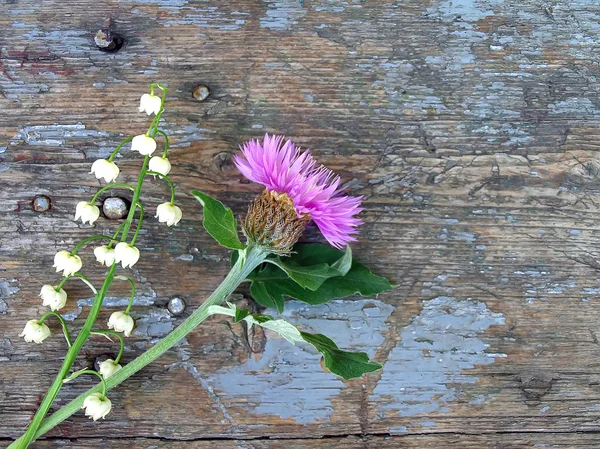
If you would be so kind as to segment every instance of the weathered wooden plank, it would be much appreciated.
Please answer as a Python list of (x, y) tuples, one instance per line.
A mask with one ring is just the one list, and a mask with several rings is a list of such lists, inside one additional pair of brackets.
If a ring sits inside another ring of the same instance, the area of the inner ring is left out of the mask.
[[(124, 361), (131, 360), (183, 319), (165, 312), (167, 299), (180, 295), (193, 310), (224, 276), (228, 257), (201, 229), (199, 208), (186, 192), (195, 187), (220, 197), (240, 215), (258, 188), (243, 182), (232, 166), (230, 156), (240, 142), (268, 131), (288, 134), (341, 174), (354, 193), (365, 195), (364, 228), (354, 253), (400, 286), (380, 297), (345, 301), (310, 310), (293, 304), (288, 317), (316, 330), (334, 330), (341, 346), (366, 350), (386, 367), (362, 380), (344, 383), (319, 371), (318, 356), (266, 334), (249, 335), (240, 327), (215, 318), (189, 336), (186, 342), (113, 392), (115, 412), (99, 426), (78, 415), (52, 433), (65, 438), (64, 447), (122, 447), (118, 434), (134, 447), (186, 447), (178, 439), (330, 436), (324, 440), (198, 441), (188, 447), (333, 447), (396, 447), (595, 447), (599, 421), (597, 307), (599, 291), (598, 217), (600, 120), (597, 79), (600, 9), (594, 2), (418, 1), (343, 2), (339, 1), (194, 2), (189, 0), (43, 3), (22, 0), (0, 6), (0, 319), (2, 375), (0, 381), (0, 438), (15, 437), (22, 431), (60, 363), (65, 348), (59, 338), (34, 347), (16, 337), (26, 319), (40, 313), (39, 286), (54, 278), (51, 269), (53, 254), (90, 232), (70, 221), (77, 201), (93, 194), (100, 184), (87, 174), (94, 158), (103, 157), (125, 136), (141, 132), (148, 120), (136, 111), (136, 100), (149, 81), (164, 81), (171, 88), (164, 127), (172, 134), (173, 177), (185, 218), (179, 227), (169, 230), (150, 219), (140, 241), (145, 249), (134, 273), (140, 292), (135, 311), (140, 325), (128, 343)], [(126, 39), (124, 47), (116, 53), (99, 52), (92, 41), (96, 30), (109, 25)], [(80, 285), (70, 286), (69, 318), (85, 315), (90, 298)], [(119, 162), (125, 181), (133, 181), (140, 159), (126, 151)], [(148, 182), (143, 197), (150, 206), (161, 202), (167, 191), (163, 184)], [(95, 339), (82, 356), (81, 367), (113, 348)], [(127, 299), (127, 287), (116, 285), (102, 319)], [(37, 194), (49, 195), (53, 208), (44, 214), (31, 211), (30, 200)], [(211, 97), (202, 104), (191, 98), (190, 89), (200, 81), (212, 87)], [(88, 385), (83, 382), (65, 389), (58, 404), (68, 401)], [(394, 438), (341, 439), (346, 434), (402, 434)], [(95, 228), (102, 232), (117, 222), (101, 219)], [(92, 270), (89, 277), (100, 281), (102, 270)], [(320, 239), (313, 228), (306, 239)]]

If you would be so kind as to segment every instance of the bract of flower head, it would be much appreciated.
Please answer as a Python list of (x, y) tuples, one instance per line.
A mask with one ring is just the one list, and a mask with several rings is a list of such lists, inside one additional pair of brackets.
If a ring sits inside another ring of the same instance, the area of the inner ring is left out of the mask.
[(149, 170), (159, 173), (165, 176), (167, 176), (171, 170), (171, 165), (168, 159), (164, 157), (160, 156), (155, 156), (150, 159), (149, 164)]
[(112, 329), (117, 332), (123, 332), (126, 337), (129, 337), (135, 325), (133, 318), (127, 313), (123, 312), (113, 312), (109, 318), (107, 325), (109, 329)]
[(140, 99), (139, 112), (145, 112), (149, 115), (154, 114), (159, 114), (161, 107), (161, 98), (155, 95), (151, 94), (143, 94)]
[(98, 219), (100, 215), (100, 211), (98, 207), (89, 203), (85, 201), (80, 201), (76, 207), (75, 220), (81, 219), (82, 223), (89, 222), (90, 225), (94, 223)]
[(63, 288), (57, 290), (55, 286), (49, 285), (44, 285), (42, 288), (39, 296), (42, 298), (42, 304), (45, 306), (49, 306), (52, 311), (58, 310), (62, 308), (66, 305), (67, 298), (67, 294)]
[(156, 149), (157, 145), (156, 141), (151, 137), (150, 137), (144, 134), (135, 136), (132, 140), (132, 145), (131, 149), (134, 151), (138, 151), (141, 155), (152, 155)]
[(43, 323), (41, 324), (36, 320), (29, 320), (26, 324), (23, 330), (19, 336), (24, 337), (25, 341), (28, 342), (42, 343), (45, 339), (51, 335), (51, 332), (47, 325)]
[(114, 162), (103, 159), (97, 159), (92, 165), (90, 173), (94, 174), (97, 179), (104, 178), (106, 182), (111, 182), (115, 180), (118, 176), (120, 172), (119, 168)]
[(85, 409), (85, 415), (96, 421), (99, 419), (103, 418), (111, 411), (112, 405), (111, 401), (107, 397), (103, 397), (101, 393), (97, 392), (98, 393), (92, 393), (86, 397), (83, 403), (82, 409)]
[(234, 163), (243, 175), (250, 180), (264, 185), (268, 190), (287, 195), (292, 201), (299, 217), (310, 216), (328, 242), (336, 248), (342, 248), (356, 239), (357, 227), (363, 222), (355, 217), (361, 210), (361, 198), (345, 195), (340, 185), (340, 178), (323, 165), (319, 165), (307, 151), (301, 152), (291, 140), (284, 142), (282, 136), (270, 136), (266, 134), (263, 141), (252, 140), (241, 146), (242, 155), (234, 157)]
[(182, 212), (180, 208), (168, 202), (159, 205), (157, 208), (156, 218), (158, 218), (160, 223), (166, 223), (168, 227), (175, 225), (181, 220), (182, 216)]
[(115, 262), (120, 263), (124, 269), (133, 266), (139, 260), (140, 256), (139, 249), (125, 242), (119, 242), (115, 247)]

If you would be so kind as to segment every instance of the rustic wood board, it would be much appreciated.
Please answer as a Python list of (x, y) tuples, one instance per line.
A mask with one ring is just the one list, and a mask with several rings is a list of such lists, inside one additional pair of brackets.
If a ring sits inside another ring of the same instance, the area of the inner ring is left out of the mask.
[[(600, 345), (597, 334), (600, 296), (598, 202), (600, 198), (600, 104), (598, 83), (600, 7), (595, 1), (422, 0), (388, 1), (238, 1), (150, 0), (43, 2), (12, 0), (0, 5), (0, 438), (7, 442), (21, 434), (65, 355), (61, 338), (30, 346), (17, 336), (26, 320), (43, 312), (38, 295), (41, 284), (57, 280), (51, 267), (53, 254), (89, 234), (89, 228), (72, 222), (75, 203), (91, 196), (101, 184), (88, 174), (92, 161), (107, 154), (123, 137), (140, 133), (149, 121), (136, 111), (138, 97), (150, 82), (165, 82), (170, 89), (163, 127), (172, 134), (173, 175), (185, 220), (171, 230), (150, 219), (141, 238), (142, 258), (133, 271), (141, 292), (134, 311), (140, 325), (126, 346), (125, 361), (131, 360), (183, 319), (169, 316), (164, 306), (171, 296), (183, 297), (194, 310), (226, 274), (228, 255), (202, 231), (200, 208), (186, 192), (196, 187), (220, 198), (241, 215), (259, 188), (243, 181), (230, 162), (238, 144), (269, 131), (289, 135), (342, 175), (352, 191), (365, 196), (364, 227), (354, 253), (399, 286), (377, 298), (354, 298), (311, 309), (291, 302), (287, 317), (303, 325), (332, 334), (341, 346), (364, 350), (384, 365), (383, 371), (346, 383), (320, 371), (318, 356), (303, 347), (292, 347), (271, 335), (251, 334), (223, 319), (211, 319), (175, 349), (110, 393), (116, 409), (104, 422), (92, 424), (79, 413), (34, 447), (162, 447), (169, 448), (386, 447), (600, 447)], [(109, 26), (124, 37), (125, 45), (116, 53), (99, 52), (92, 39), (98, 29)], [(69, 285), (68, 317), (85, 316), (90, 300), (85, 288)], [(119, 162), (125, 182), (134, 180), (141, 160), (126, 150)], [(97, 339), (84, 350), (79, 367), (112, 350), (109, 343)], [(142, 197), (154, 206), (168, 194), (164, 184), (148, 182)], [(127, 299), (126, 286), (115, 285), (102, 320)], [(90, 385), (84, 381), (64, 389), (56, 404), (66, 403)], [(43, 213), (31, 211), (33, 196), (49, 195), (53, 208)], [(213, 90), (206, 102), (193, 100), (189, 91), (201, 82)], [(95, 226), (99, 233), (114, 228), (117, 222), (101, 218)], [(96, 268), (87, 273), (97, 283), (104, 273)], [(313, 229), (305, 240), (321, 241)]]

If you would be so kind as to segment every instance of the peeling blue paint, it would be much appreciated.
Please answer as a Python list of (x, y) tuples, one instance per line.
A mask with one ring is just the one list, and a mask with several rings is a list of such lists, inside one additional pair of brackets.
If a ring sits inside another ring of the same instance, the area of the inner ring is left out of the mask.
[(469, 384), (477, 381), (477, 377), (462, 372), (478, 365), (492, 364), (497, 357), (505, 357), (505, 354), (493, 354), (485, 352), (489, 345), (477, 336), (491, 326), (505, 324), (504, 316), (500, 313), (491, 312), (483, 302), (470, 299), (462, 300), (447, 296), (439, 296), (431, 300), (424, 301), (422, 310), (401, 333), (401, 340), (391, 352), (384, 366), (382, 376), (374, 390), (370, 399), (378, 404), (380, 413), (394, 412), (401, 416), (413, 416), (436, 412), (448, 412), (447, 404), (456, 399), (461, 384)]
[[(233, 402), (258, 414), (269, 414), (292, 419), (302, 424), (328, 420), (333, 411), (331, 402), (345, 386), (344, 382), (335, 376), (320, 371), (318, 367), (320, 357), (310, 345), (294, 346), (268, 332), (268, 340), (259, 360), (250, 359), (240, 366), (218, 372), (210, 378), (209, 384)], [(394, 307), (377, 300), (336, 300), (324, 305), (312, 307), (297, 301), (286, 302), (286, 310), (283, 315), (285, 319), (305, 329), (323, 333), (332, 338), (341, 348), (365, 351), (372, 357), (384, 340), (384, 333), (388, 328), (385, 322), (392, 312)]]
[(268, 7), (265, 17), (260, 18), (260, 27), (275, 30), (287, 30), (291, 29), (293, 25), (297, 23), (300, 18), (306, 14), (306, 10), (302, 6), (302, 2), (297, 0), (281, 0), (279, 1), (267, 1)]

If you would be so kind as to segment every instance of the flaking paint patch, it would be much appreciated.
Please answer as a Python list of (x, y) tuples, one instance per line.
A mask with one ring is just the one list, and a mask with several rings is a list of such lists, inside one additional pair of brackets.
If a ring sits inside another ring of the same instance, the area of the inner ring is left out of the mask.
[[(77, 308), (63, 313), (62, 316), (66, 321), (73, 321), (79, 317), (83, 311), (84, 307), (91, 307), (94, 300), (93, 296), (77, 300)], [(103, 307), (111, 307), (115, 308), (115, 311), (125, 309), (129, 303), (130, 297), (105, 297), (103, 303)], [(153, 305), (156, 294), (152, 291), (151, 296), (145, 295), (140, 295), (138, 290), (138, 293), (134, 299), (133, 304), (134, 307), (149, 306)], [(132, 315), (134, 315), (134, 310), (132, 310)]]
[(8, 310), (8, 306), (5, 300), (19, 291), (19, 287), (13, 284), (17, 283), (16, 279), (5, 279), (0, 278), (0, 314), (6, 314)]
[[(177, 15), (177, 19), (168, 20), (164, 22), (164, 27), (170, 27), (180, 25), (195, 25), (203, 29), (210, 29), (212, 28), (227, 31), (234, 31), (239, 29), (246, 22), (238, 15), (250, 15), (245, 13), (238, 13), (235, 15), (222, 11), (218, 7), (213, 6), (202, 8), (188, 6), (184, 9), (174, 9), (173, 13)], [(185, 15), (181, 14), (185, 11)]]
[(298, 23), (299, 19), (306, 14), (306, 10), (302, 6), (302, 2), (298, 0), (282, 0), (278, 1), (267, 1), (268, 7), (265, 17), (260, 18), (260, 24), (261, 28), (265, 28), (273, 30), (290, 30), (294, 24)]
[[(301, 344), (294, 346), (271, 332), (267, 332), (268, 339), (263, 353), (259, 360), (250, 359), (240, 366), (216, 372), (209, 380), (210, 385), (231, 404), (249, 409), (255, 414), (268, 414), (292, 419), (302, 424), (328, 420), (332, 413), (331, 400), (339, 394), (345, 383), (335, 376), (321, 371), (319, 365), (320, 356), (312, 346)], [(312, 307), (300, 302), (292, 301), (286, 303), (286, 309), (282, 317), (306, 330), (322, 333), (332, 338), (341, 348), (364, 351), (373, 357), (377, 349), (384, 341), (384, 332), (389, 328), (385, 323), (394, 308), (380, 301), (367, 299), (353, 301), (336, 300), (324, 305)], [(275, 311), (269, 310), (268, 314), (277, 315)]]
[(445, 22), (453, 22), (463, 20), (469, 22), (475, 22), (488, 16), (494, 15), (493, 8), (503, 4), (505, 0), (448, 0), (440, 3), (436, 6), (427, 9), (427, 13)]
[(9, 146), (24, 145), (50, 147), (65, 147), (74, 146), (75, 142), (84, 141), (93, 147), (86, 146), (85, 151), (87, 157), (92, 158), (104, 158), (108, 157), (123, 138), (123, 134), (100, 131), (92, 129), (87, 129), (85, 125), (80, 122), (72, 124), (33, 125), (27, 126), (19, 130), (10, 140)]
[(461, 384), (469, 384), (477, 381), (477, 377), (462, 372), (477, 365), (492, 364), (496, 357), (504, 357), (504, 354), (493, 354), (485, 352), (489, 345), (480, 339), (479, 335), (491, 326), (506, 324), (503, 314), (491, 312), (483, 302), (470, 299), (461, 300), (448, 296), (440, 296), (424, 302), (422, 311), (401, 332), (401, 340), (391, 352), (388, 359), (384, 364), (382, 376), (371, 396), (371, 400), (378, 404), (380, 416), (393, 411), (403, 417), (438, 412), (449, 412), (448, 403), (456, 399)]

